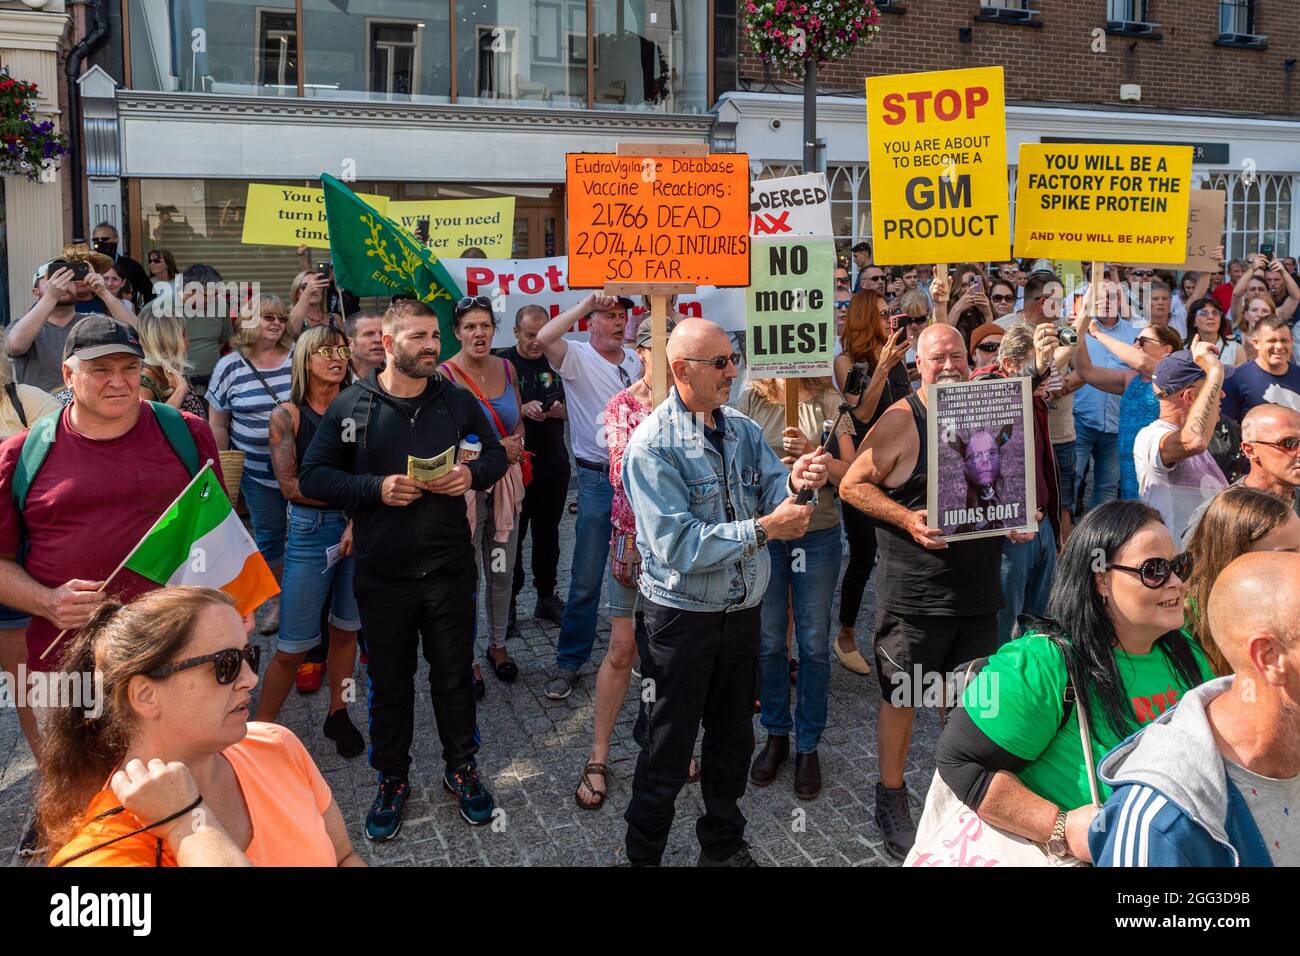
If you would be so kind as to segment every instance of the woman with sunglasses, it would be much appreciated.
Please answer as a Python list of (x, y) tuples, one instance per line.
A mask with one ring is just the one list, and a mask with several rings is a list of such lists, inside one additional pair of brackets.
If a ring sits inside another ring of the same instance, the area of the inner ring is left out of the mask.
[[(516, 681), (519, 671), (506, 646), (513, 581), (513, 561), (498, 561), (494, 556), (499, 549), (511, 557), (516, 553), (519, 518), (523, 500), (524, 428), (520, 390), (510, 361), (492, 354), (491, 348), (497, 324), (491, 300), (483, 295), (459, 299), (454, 309), (454, 330), (461, 350), (439, 366), (443, 375), (475, 396), (505, 451), (509, 464), (506, 474), (487, 492), (467, 492), (472, 509), (471, 533), (475, 551), (481, 555), (486, 615), (489, 637), (485, 657), (498, 679), (508, 684)], [(477, 661), (474, 666), (475, 689), (480, 698), (486, 690)]]
[(1208, 342), (1217, 346), (1219, 360), (1227, 370), (1241, 365), (1247, 360), (1245, 348), (1237, 341), (1230, 320), (1213, 297), (1203, 297), (1192, 302), (1188, 309), (1189, 320), (1187, 337), (1183, 346), (1189, 351), (1196, 341)]
[[(854, 427), (853, 444), (854, 450), (886, 409), (912, 390), (904, 360), (913, 337), (911, 328), (921, 329), (930, 317), (927, 301), (920, 289), (912, 289), (900, 296), (900, 312), (891, 314), (881, 293), (872, 291), (854, 294), (841, 338), (842, 351), (834, 360), (835, 385), (844, 393), (844, 400), (855, 405), (849, 421)], [(841, 664), (854, 673), (868, 676), (872, 670), (856, 645), (856, 622), (869, 576), (875, 563), (876, 548), (875, 524), (867, 515), (845, 502), (841, 511), (851, 553), (842, 578), (838, 636), (831, 649)], [(870, 377), (861, 392), (846, 392), (854, 365), (863, 366)]]
[(992, 280), (988, 296), (994, 316), (994, 321), (1012, 314), (1016, 311), (1017, 289), (1014, 283), (1002, 278)]
[[(331, 696), (323, 731), (343, 757), (354, 757), (364, 749), (364, 739), (350, 719), (344, 699), (345, 681), (352, 678), (355, 665), (359, 612), (353, 590), (354, 569), (352, 527), (344, 511), (302, 495), (298, 480), (298, 470), (324, 413), (341, 389), (351, 384), (350, 351), (343, 331), (327, 326), (307, 328), (294, 347), (290, 400), (272, 410), (269, 426), (270, 457), (281, 493), (288, 502), (287, 534), (281, 602), (282, 608), (276, 653), (270, 662), (256, 714), (257, 721), (275, 721), (307, 653), (321, 642), (322, 608), (330, 601), (327, 671)], [(337, 546), (339, 558), (331, 567), (326, 551)]]
[(51, 843), (51, 866), (364, 866), (352, 847), (338, 806), (310, 755), (293, 733), (278, 725), (248, 722), (248, 705), (257, 682), (259, 647), (248, 643), (245, 625), (228, 594), (207, 588), (175, 587), (152, 591), (126, 606), (109, 599), (71, 640), (61, 663), (73, 672), (102, 674), (102, 712), (93, 715), (74, 708), (55, 708), (42, 739), (41, 780), (37, 798), (39, 822)]
[(164, 249), (150, 249), (147, 256), (147, 271), (152, 281), (156, 284), (160, 282), (171, 284), (178, 274), (176, 262), (171, 252)]
[(328, 299), (333, 281), (332, 274), (303, 270), (296, 275), (291, 286), (290, 301), (289, 326), (295, 335), (300, 334), (303, 329), (324, 325), (332, 325), (341, 328), (343, 323), (342, 316), (329, 310)]
[[(245, 464), (239, 491), (247, 506), (257, 546), (278, 581), (282, 575), (286, 530), (286, 503), (272, 468), (269, 447), (269, 423), (272, 410), (289, 399), (291, 389), (293, 340), (282, 301), (273, 295), (252, 296), (241, 309), (234, 341), (235, 349), (218, 360), (214, 367), (206, 397), (209, 404), (208, 420), (220, 450), (236, 449), (245, 452)], [(279, 628), (279, 598), (271, 598), (261, 633), (270, 635)]]
[[(1089, 861), (1088, 830), (1095, 814), (1083, 751), (1075, 693), (1085, 699), (1093, 764), (1120, 742), (1178, 702), (1182, 694), (1213, 676), (1197, 642), (1181, 628), (1191, 560), (1177, 550), (1157, 511), (1137, 501), (1109, 501), (1091, 510), (1076, 526), (1059, 559), (1047, 619), (1038, 620), (1026, 634), (1001, 646), (966, 689), (961, 707), (951, 711), (939, 743), (937, 765), (940, 777), (983, 821), (1078, 860)], [(1103, 801), (1110, 789), (1098, 782)], [(996, 706), (986, 698), (994, 688)]]
[(1220, 573), (1235, 559), (1245, 553), (1260, 551), (1300, 551), (1300, 518), (1286, 500), (1272, 494), (1235, 484), (1213, 498), (1199, 519), (1188, 545), (1193, 567), (1190, 579), (1187, 603), (1187, 628), (1197, 640), (1216, 676), (1224, 676), (1233, 672), (1213, 639), (1202, 609), (1208, 606), (1209, 594)]
[[(1087, 384), (1107, 393), (1120, 395), (1118, 444), (1121, 449), (1132, 449), (1138, 432), (1159, 417), (1160, 407), (1152, 382), (1156, 367), (1162, 359), (1183, 347), (1177, 331), (1167, 326), (1148, 325), (1139, 330), (1132, 346), (1106, 333), (1088, 315), (1085, 309), (1074, 319), (1077, 336), (1091, 335), (1121, 361), (1130, 366), (1130, 370), (1113, 369), (1093, 364), (1086, 348), (1076, 348), (1073, 353), (1075, 368), (1067, 378), (1067, 387)], [(1141, 497), (1133, 454), (1119, 455), (1120, 477), (1119, 494), (1122, 499), (1137, 500)]]

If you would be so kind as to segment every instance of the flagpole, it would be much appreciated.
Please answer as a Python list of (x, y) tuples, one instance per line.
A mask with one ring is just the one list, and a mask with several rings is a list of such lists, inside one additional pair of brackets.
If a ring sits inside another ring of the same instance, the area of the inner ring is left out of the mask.
[[(114, 570), (104, 581), (94, 593), (102, 593), (115, 577), (125, 566), (138, 549), (141, 543), (145, 540), (156, 530), (163, 519), (167, 517), (173, 507), (207, 471), (211, 469), (214, 462), (210, 458), (200, 470), (160, 515)], [(44, 660), (49, 653), (70, 629), (63, 629), (40, 655), (39, 659)]]

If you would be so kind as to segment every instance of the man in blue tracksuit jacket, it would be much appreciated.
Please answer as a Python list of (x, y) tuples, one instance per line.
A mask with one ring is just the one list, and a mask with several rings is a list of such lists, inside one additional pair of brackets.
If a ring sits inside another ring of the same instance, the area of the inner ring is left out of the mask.
[[(1208, 629), (1235, 675), (1216, 679), (1185, 693), (1176, 707), (1112, 750), (1098, 766), (1099, 777), (1114, 789), (1090, 831), (1089, 845), (1095, 866), (1300, 866), (1300, 672), (1300, 553), (1274, 551), (1248, 553), (1233, 561), (1218, 577), (1207, 604)], [(1290, 527), (1289, 533), (1300, 537), (1300, 528)]]

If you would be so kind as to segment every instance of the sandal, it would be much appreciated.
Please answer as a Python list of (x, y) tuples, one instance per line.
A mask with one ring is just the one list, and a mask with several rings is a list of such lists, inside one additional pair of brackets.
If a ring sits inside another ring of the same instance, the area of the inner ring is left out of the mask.
[(489, 647), (485, 654), (485, 658), (492, 667), (497, 678), (506, 683), (512, 683), (517, 679), (519, 671), (516, 663), (510, 659), (508, 652), (504, 647), (500, 649), (505, 655), (505, 659), (499, 662), (492, 655), (493, 648)]
[[(595, 787), (591, 781), (589, 774), (597, 774), (603, 777), (607, 786), (611, 775), (606, 764), (590, 762), (585, 766), (580, 778), (580, 787), (575, 792), (575, 801), (580, 808), (593, 811), (601, 809), (607, 797), (607, 789), (603, 790)], [(593, 803), (585, 803), (580, 796), (581, 787), (586, 787), (589, 792), (596, 795), (597, 800)]]

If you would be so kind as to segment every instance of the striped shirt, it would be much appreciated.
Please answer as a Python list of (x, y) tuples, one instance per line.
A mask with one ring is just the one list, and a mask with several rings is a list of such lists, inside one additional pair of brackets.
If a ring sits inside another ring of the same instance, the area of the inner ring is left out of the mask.
[[(272, 470), (269, 452), (269, 417), (275, 404), (262, 383), (237, 352), (230, 352), (216, 363), (206, 397), (213, 408), (230, 414), (229, 430), (231, 447), (246, 453), (244, 474), (261, 485), (278, 489), (278, 483)], [(257, 369), (282, 402), (289, 401), (291, 385), (292, 350), (275, 369)]]

